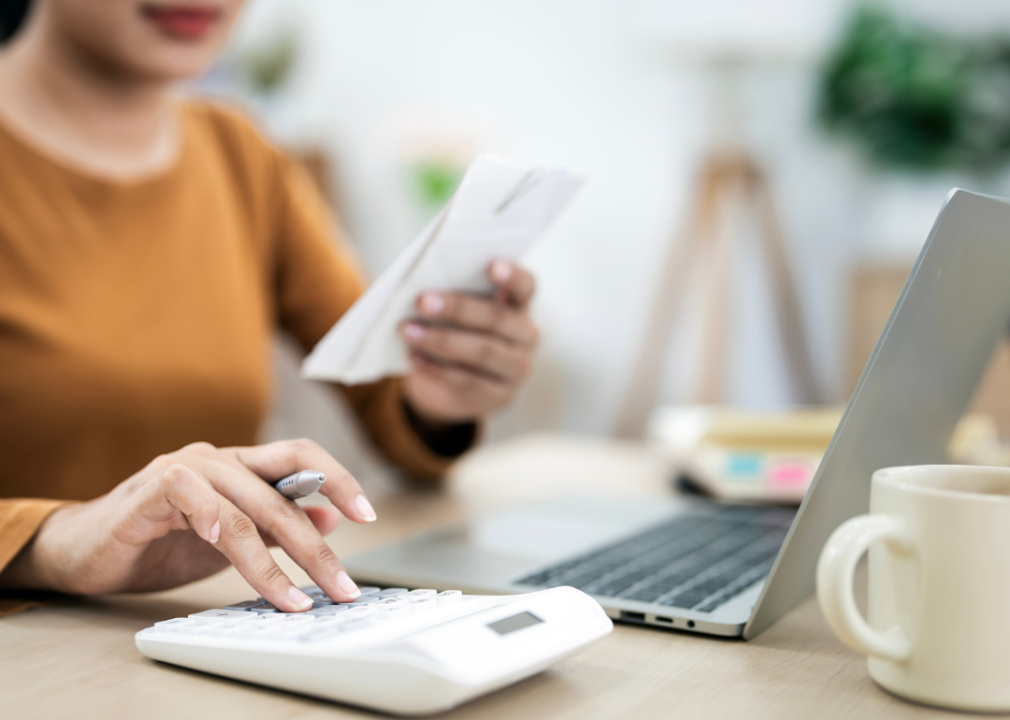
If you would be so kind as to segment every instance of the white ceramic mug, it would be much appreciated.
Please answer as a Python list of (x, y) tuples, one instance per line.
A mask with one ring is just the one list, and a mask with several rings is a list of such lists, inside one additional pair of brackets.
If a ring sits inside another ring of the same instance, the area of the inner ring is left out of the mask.
[[(873, 474), (869, 515), (858, 516), (841, 525), (830, 537), (821, 554), (817, 571), (817, 593), (822, 610), (834, 633), (850, 647), (868, 656), (869, 673), (876, 682), (898, 695), (924, 703), (965, 710), (988, 711), (1010, 710), (1010, 469), (963, 466), (921, 466), (882, 469)], [(869, 550), (869, 622), (860, 615), (853, 593), (853, 575), (859, 558)]]

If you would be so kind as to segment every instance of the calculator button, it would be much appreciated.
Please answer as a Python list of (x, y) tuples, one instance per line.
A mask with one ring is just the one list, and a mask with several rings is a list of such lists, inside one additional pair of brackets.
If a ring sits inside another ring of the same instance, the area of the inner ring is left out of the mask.
[(319, 586), (315, 584), (311, 584), (299, 587), (301, 591), (310, 596), (314, 594), (323, 592)]
[(300, 634), (306, 632), (310, 632), (314, 625), (310, 623), (274, 622), (270, 623), (254, 624), (249, 630), (245, 630), (250, 626), (244, 626), (241, 630), (240, 636), (252, 639), (271, 639), (282, 638)]
[(300, 623), (313, 622), (316, 620), (316, 616), (305, 613), (300, 613), (296, 614), (288, 614), (283, 618), (283, 622), (289, 623)]
[(344, 624), (348, 621), (348, 617), (344, 615), (333, 617), (324, 617), (320, 618), (311, 626), (314, 631), (321, 631)]
[(410, 605), (410, 600), (405, 596), (396, 596), (385, 598), (376, 603), (375, 606), (383, 606)]
[(310, 625), (301, 623), (283, 623), (279, 625), (271, 625), (269, 631), (263, 635), (263, 637), (281, 639), (294, 637), (311, 632)]
[(207, 634), (209, 630), (217, 627), (222, 622), (201, 618), (195, 618), (193, 624), (187, 625), (180, 625), (179, 630), (180, 634), (193, 635), (200, 635)]
[(463, 599), (462, 592), (458, 590), (448, 590), (437, 594), (436, 597), (438, 604), (454, 604), (462, 602)]
[(229, 637), (236, 637), (241, 635), (241, 631), (236, 627), (230, 627), (217, 626), (219, 627), (212, 628), (208, 630), (207, 635), (220, 638)]
[(261, 615), (266, 614), (271, 614), (280, 612), (278, 608), (268, 603), (264, 603), (257, 606), (250, 608), (250, 611)]
[(299, 636), (298, 640), (302, 642), (313, 642), (329, 640), (344, 634), (345, 632), (352, 631), (357, 627), (357, 623), (362, 623), (362, 626), (371, 624), (371, 620), (362, 620), (350, 622), (345, 621), (335, 624), (322, 627), (313, 626), (312, 632), (307, 632)]
[(198, 613), (190, 614), (188, 618), (206, 618), (229, 619), (251, 619), (251, 614), (246, 611), (239, 611), (223, 609), (213, 609)]
[(401, 603), (399, 604), (378, 604), (374, 606), (378, 612), (378, 617), (382, 619), (390, 619), (403, 616), (411, 613), (411, 603)]
[(255, 622), (260, 623), (258, 624), (280, 622), (284, 620), (284, 613), (277, 612), (277, 613), (260, 614), (256, 616)]
[(327, 598), (316, 599), (314, 598), (312, 609), (318, 609), (322, 607), (326, 607), (334, 605), (333, 601), (332, 601)]
[(431, 596), (433, 597), (437, 595), (437, 591), (433, 589), (415, 589), (407, 593), (407, 597), (411, 598), (418, 597), (424, 597)]
[(247, 611), (259, 605), (263, 605), (265, 601), (261, 600), (250, 600), (225, 606), (225, 610)]
[(158, 633), (176, 633), (180, 632), (181, 628), (187, 625), (196, 623), (192, 620), (187, 618), (176, 618), (169, 620), (155, 623), (154, 627)]
[(376, 595), (369, 595), (367, 596), (361, 596), (351, 601), (338, 603), (342, 605), (362, 605), (377, 602), (382, 598)]
[(355, 619), (357, 618), (366, 617), (373, 615), (377, 612), (377, 608), (373, 607), (370, 604), (358, 607), (351, 607), (347, 614), (347, 617)]
[(380, 592), (381, 588), (372, 586), (362, 586), (358, 588), (362, 596), (363, 595), (371, 595)]
[(415, 611), (420, 611), (435, 608), (438, 604), (436, 597), (421, 597), (411, 598), (410, 605), (411, 610)]
[(388, 588), (376, 593), (376, 596), (384, 598), (394, 596), (407, 594), (408, 590), (405, 588)]
[(343, 626), (340, 624), (336, 625), (331, 625), (324, 628), (313, 626), (312, 632), (307, 632), (297, 637), (300, 642), (314, 642), (327, 640), (339, 635), (343, 632)]
[(375, 622), (372, 618), (368, 617), (369, 618), (348, 619), (347, 622), (340, 626), (339, 630), (342, 632), (354, 632), (374, 626)]
[(350, 610), (351, 606), (349, 605), (341, 605), (333, 604), (316, 608), (314, 607), (306, 613), (319, 617), (327, 617)]
[(251, 627), (254, 623), (238, 620), (226, 620), (217, 623), (212, 627), (208, 629), (208, 634), (216, 636), (233, 636), (241, 634), (244, 628)]
[(253, 623), (239, 628), (239, 637), (254, 639), (262, 637), (268, 634), (276, 623), (267, 623)]

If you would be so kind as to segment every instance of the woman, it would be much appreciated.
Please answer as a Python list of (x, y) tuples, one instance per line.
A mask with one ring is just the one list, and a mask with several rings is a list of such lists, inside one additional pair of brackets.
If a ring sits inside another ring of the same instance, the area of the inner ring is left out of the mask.
[[(311, 603), (273, 562), (266, 545), (277, 543), (334, 599), (354, 598), (358, 590), (322, 537), (334, 528), (340, 513), (358, 523), (376, 516), (354, 479), (316, 444), (303, 440), (251, 447), (269, 401), (269, 340), (278, 324), (310, 349), (362, 292), (362, 280), (347, 252), (334, 241), (323, 203), (304, 174), (270, 146), (241, 118), (225, 110), (173, 97), (172, 83), (204, 72), (224, 42), (242, 0), (143, 2), (135, 0), (33, 0), (11, 38), (0, 49), (0, 497), (28, 500), (0, 500), (0, 592), (42, 590), (82, 593), (156, 590), (200, 579), (232, 563), (263, 597), (285, 611), (305, 610)], [(418, 318), (401, 328), (414, 362), (408, 377), (343, 389), (376, 445), (396, 464), (415, 477), (433, 478), (474, 441), (477, 420), (507, 403), (529, 371), (537, 333), (526, 310), (535, 283), (527, 271), (498, 260), (488, 271), (498, 291), (495, 300), (442, 292), (425, 293), (418, 299)], [(335, 507), (298, 508), (266, 483), (306, 467), (327, 473), (324, 493)]]

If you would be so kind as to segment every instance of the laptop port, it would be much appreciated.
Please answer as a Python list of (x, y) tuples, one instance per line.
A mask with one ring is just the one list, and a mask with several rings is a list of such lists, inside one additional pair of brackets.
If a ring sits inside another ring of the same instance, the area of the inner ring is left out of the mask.
[(644, 623), (645, 621), (645, 614), (639, 612), (625, 611), (621, 610), (621, 619), (626, 621)]
[(656, 616), (655, 619), (657, 622), (673, 624), (674, 621), (673, 618), (661, 616)]

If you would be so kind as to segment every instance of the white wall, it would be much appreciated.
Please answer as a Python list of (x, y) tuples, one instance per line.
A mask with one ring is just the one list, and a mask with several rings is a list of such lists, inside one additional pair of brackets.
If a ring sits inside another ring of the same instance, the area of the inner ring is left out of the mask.
[[(811, 121), (816, 55), (831, 38), (846, 0), (755, 2), (751, 0), (720, 0), (714, 4), (649, 0), (427, 0), (260, 0), (252, 2), (238, 41), (245, 41), (286, 22), (302, 33), (305, 57), (287, 97), (286, 139), (323, 145), (334, 155), (347, 208), (344, 219), (372, 273), (379, 273), (412, 237), (424, 219), (409, 199), (402, 162), (411, 136), (449, 134), (470, 147), (546, 164), (561, 164), (589, 172), (592, 182), (529, 260), (541, 282), (535, 313), (543, 331), (543, 366), (530, 392), (559, 392), (559, 416), (534, 418), (529, 396), (497, 422), (497, 434), (550, 424), (576, 432), (607, 433), (625, 386), (660, 263), (688, 205), (693, 177), (705, 140), (705, 92), (698, 73), (685, 59), (724, 30), (727, 39), (779, 52), (776, 62), (750, 70), (746, 87), (748, 133), (755, 152), (770, 171), (797, 271), (806, 319), (822, 384), (837, 401), (844, 344), (844, 284), (850, 263), (880, 246), (896, 257), (913, 256), (946, 189), (944, 178), (905, 192), (915, 210), (906, 225), (898, 218), (898, 240), (876, 238), (882, 222), (874, 184), (848, 151), (823, 138)], [(790, 403), (764, 288), (752, 263), (736, 300), (738, 311), (732, 346), (730, 401), (754, 405)], [(691, 342), (684, 336), (675, 343), (662, 400), (683, 398)], [(998, 5), (977, 0), (958, 6), (974, 18)]]

